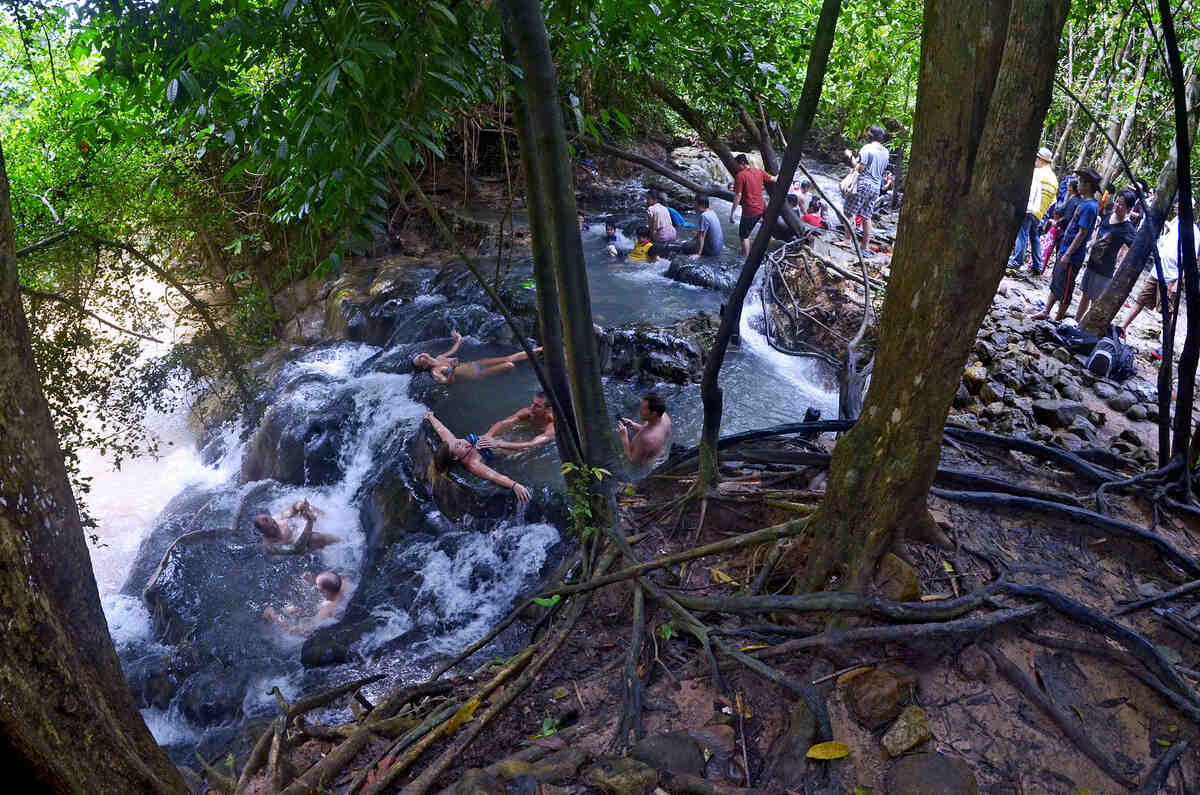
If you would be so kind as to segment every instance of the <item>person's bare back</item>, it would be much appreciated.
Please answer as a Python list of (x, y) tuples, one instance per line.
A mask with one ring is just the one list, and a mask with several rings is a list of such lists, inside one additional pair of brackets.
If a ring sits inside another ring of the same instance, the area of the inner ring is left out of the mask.
[[(639, 423), (627, 418), (621, 418), (617, 431), (627, 458), (634, 465), (640, 467), (648, 466), (656, 461), (667, 447), (671, 429), (671, 420), (666, 411), (665, 400), (655, 392), (648, 392), (641, 402), (639, 415), (643, 422)], [(628, 434), (630, 430), (635, 432), (631, 439)]]

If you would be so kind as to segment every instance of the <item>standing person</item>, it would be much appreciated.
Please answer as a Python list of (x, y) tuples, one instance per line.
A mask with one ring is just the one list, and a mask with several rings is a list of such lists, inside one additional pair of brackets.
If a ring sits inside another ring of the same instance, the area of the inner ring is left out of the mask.
[(1053, 202), (1059, 182), (1051, 167), (1052, 154), (1048, 148), (1042, 147), (1037, 153), (1025, 215), (1020, 226), (1014, 248), (1008, 262), (1009, 268), (1020, 269), (1032, 240), (1034, 252), (1032, 257), (1031, 272), (1036, 272), (1040, 257), (1037, 251), (1035, 230), (1040, 219)]
[(694, 200), (694, 208), (698, 216), (698, 228), (695, 238), (681, 247), (680, 252), (687, 255), (694, 260), (702, 256), (718, 256), (724, 249), (723, 230), (716, 214), (710, 207), (710, 202), (708, 196), (703, 194), (697, 194)]
[(1051, 243), (1046, 248), (1043, 254), (1041, 265), (1038, 275), (1048, 267), (1051, 257), (1055, 256), (1060, 252), (1065, 231), (1080, 201), (1078, 193), (1078, 179), (1072, 175), (1064, 179), (1065, 188), (1062, 199), (1057, 202), (1050, 211), (1054, 220), (1051, 226)]
[(1094, 197), (1100, 182), (1100, 175), (1092, 167), (1085, 167), (1076, 171), (1080, 201), (1067, 227), (1060, 250), (1059, 260), (1056, 264), (1051, 281), (1050, 292), (1045, 309), (1034, 315), (1033, 319), (1048, 319), (1056, 303), (1060, 306), (1054, 321), (1061, 322), (1070, 306), (1076, 277), (1084, 262), (1087, 240), (1095, 223), (1098, 212), (1098, 203)]
[[(646, 394), (641, 402), (639, 411), (640, 423), (621, 416), (616, 430), (622, 444), (627, 459), (636, 466), (645, 466), (652, 463), (663, 453), (671, 431), (671, 420), (666, 411), (665, 401), (655, 390)], [(634, 431), (633, 437), (628, 436), (630, 430)]]
[(1131, 246), (1136, 235), (1136, 227), (1130, 218), (1130, 212), (1136, 200), (1136, 194), (1127, 188), (1117, 193), (1111, 210), (1098, 225), (1088, 254), (1087, 267), (1081, 283), (1082, 295), (1076, 313), (1077, 318), (1083, 318), (1091, 302), (1097, 301), (1111, 281), (1121, 252)]
[(676, 239), (677, 233), (668, 208), (663, 204), (659, 200), (657, 191), (651, 190), (647, 192), (647, 208), (648, 224), (651, 240), (655, 243), (663, 244), (672, 242)]
[[(873, 124), (868, 131), (869, 142), (861, 148), (857, 159), (853, 159), (859, 174), (856, 192), (844, 201), (843, 211), (847, 222), (853, 226), (857, 216), (862, 218), (861, 252), (864, 257), (870, 257), (874, 255), (869, 246), (871, 231), (871, 214), (874, 204), (880, 193), (883, 177), (888, 165), (890, 155), (883, 143), (885, 132), (882, 127)], [(854, 250), (853, 227), (845, 228), (845, 241), (843, 246)]]
[(750, 166), (748, 158), (745, 154), (740, 154), (734, 159), (737, 170), (734, 182), (734, 197), (729, 218), (731, 225), (734, 221), (734, 213), (739, 205), (743, 209), (739, 227), (739, 236), (741, 240), (743, 256), (748, 256), (750, 244), (749, 239), (751, 233), (765, 211), (765, 207), (763, 199), (764, 185), (775, 183), (775, 177), (761, 169)]
[[(1180, 219), (1178, 213), (1179, 206), (1176, 200), (1175, 207), (1176, 215), (1164, 225), (1163, 232), (1157, 242), (1158, 257), (1161, 264), (1163, 280), (1167, 290), (1168, 306), (1163, 311), (1176, 304), (1179, 287), (1179, 256), (1180, 252), (1179, 235)], [(1135, 296), (1135, 304), (1120, 327), (1122, 335), (1144, 308), (1154, 309), (1158, 307), (1160, 295), (1157, 271), (1153, 266), (1152, 259), (1147, 262), (1151, 268), (1150, 272)], [(1200, 227), (1194, 227), (1194, 240), (1200, 253)]]

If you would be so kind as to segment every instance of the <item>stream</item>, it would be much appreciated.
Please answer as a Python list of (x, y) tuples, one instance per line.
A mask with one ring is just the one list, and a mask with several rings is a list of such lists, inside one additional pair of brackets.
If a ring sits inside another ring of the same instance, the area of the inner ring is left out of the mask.
[[(195, 438), (188, 431), (185, 410), (147, 418), (148, 430), (162, 443), (163, 457), (134, 459), (115, 471), (97, 453), (84, 456), (84, 473), (95, 478), (88, 504), (99, 522), (100, 542), (90, 547), (104, 610), (132, 691), (155, 738), (179, 764), (222, 753), (249, 727), (277, 714), (273, 685), (289, 700), (358, 677), (381, 673), (386, 677), (362, 690), (373, 703), (397, 683), (416, 680), (487, 632), (525, 595), (537, 588), (569, 551), (562, 527), (562, 481), (554, 445), (493, 464), (536, 492), (528, 510), (469, 513), (452, 521), (432, 500), (413, 456), (423, 413), (431, 408), (454, 433), (483, 433), (492, 423), (526, 405), (539, 386), (527, 365), (484, 381), (435, 385), (426, 374), (412, 374), (409, 359), (416, 350), (444, 351), (452, 327), (463, 333), (462, 361), (514, 351), (510, 335), (477, 287), (452, 286), (432, 267), (409, 271), (405, 296), (387, 301), (388, 332), (383, 343), (337, 342), (290, 350), (260, 368), (268, 385), (260, 400), (266, 410), (252, 427), (238, 417)], [(837, 415), (836, 386), (819, 361), (775, 352), (762, 335), (762, 309), (756, 286), (742, 312), (740, 347), (730, 349), (722, 371), (725, 434), (803, 419), (810, 406), (829, 418)], [(617, 262), (605, 253), (604, 216), (589, 217), (583, 236), (594, 316), (598, 325), (669, 324), (700, 311), (719, 312), (721, 295), (665, 278), (667, 266)], [(276, 513), (303, 498), (321, 510), (316, 527), (340, 539), (326, 548), (300, 556), (266, 556), (251, 520), (257, 513)], [(612, 412), (635, 417), (641, 394), (653, 385), (665, 396), (673, 424), (673, 442), (691, 447), (699, 435), (702, 414), (698, 385), (638, 383), (606, 376), (605, 389)], [(263, 608), (295, 605), (300, 616), (315, 612), (318, 597), (301, 575), (328, 569), (341, 573), (349, 602), (343, 614), (305, 636), (286, 632), (262, 618)], [(517, 624), (474, 659), (508, 655), (521, 645), (526, 630)], [(726, 226), (726, 261), (738, 263), (736, 227), (728, 224), (729, 204), (714, 200), (713, 208)], [(319, 724), (348, 720), (351, 712), (338, 708), (312, 716)], [(638, 224), (638, 214), (614, 214), (622, 229)], [(528, 263), (514, 264), (517, 280), (528, 279)]]

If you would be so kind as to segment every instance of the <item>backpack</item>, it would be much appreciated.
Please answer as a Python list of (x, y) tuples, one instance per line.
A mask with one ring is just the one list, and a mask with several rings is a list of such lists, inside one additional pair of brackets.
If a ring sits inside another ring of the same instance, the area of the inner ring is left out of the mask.
[(1055, 332), (1064, 346), (1073, 354), (1084, 355), (1090, 354), (1098, 342), (1099, 338), (1082, 330), (1078, 326), (1063, 324), (1058, 327)]
[(1095, 345), (1087, 361), (1087, 368), (1095, 375), (1119, 382), (1123, 381), (1134, 374), (1134, 365), (1132, 349), (1120, 342), (1116, 328), (1110, 331), (1109, 336), (1099, 340)]

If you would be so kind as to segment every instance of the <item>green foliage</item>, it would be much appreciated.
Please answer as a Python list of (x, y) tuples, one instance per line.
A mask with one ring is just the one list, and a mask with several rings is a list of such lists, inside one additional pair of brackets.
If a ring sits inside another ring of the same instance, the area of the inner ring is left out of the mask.
[(556, 718), (544, 717), (540, 730), (533, 736), (534, 739), (546, 737), (556, 734), (559, 728), (560, 720)]
[(553, 607), (561, 601), (561, 594), (556, 594), (550, 597), (533, 597), (532, 600), (535, 604), (545, 608), (549, 608)]
[(655, 635), (660, 639), (665, 642), (669, 641), (676, 634), (673, 621), (667, 621), (657, 626), (655, 630)]
[(567, 493), (569, 505), (569, 521), (571, 529), (582, 540), (588, 540), (597, 530), (593, 523), (593, 501), (596, 497), (594, 486), (599, 484), (606, 477), (611, 476), (611, 472), (605, 468), (582, 466), (569, 462), (564, 462), (561, 469), (567, 484)]

